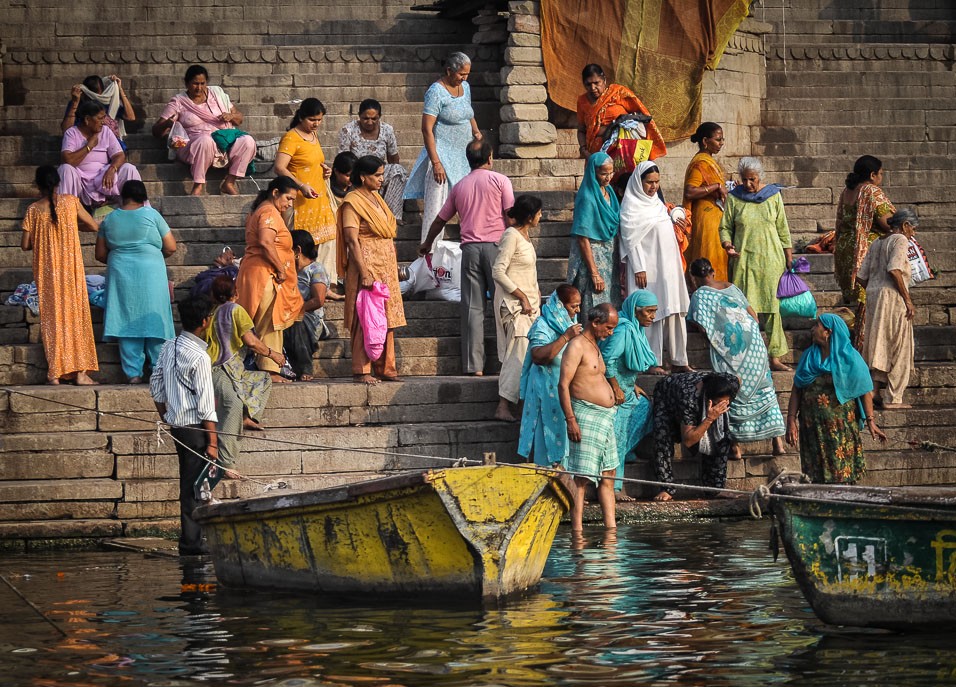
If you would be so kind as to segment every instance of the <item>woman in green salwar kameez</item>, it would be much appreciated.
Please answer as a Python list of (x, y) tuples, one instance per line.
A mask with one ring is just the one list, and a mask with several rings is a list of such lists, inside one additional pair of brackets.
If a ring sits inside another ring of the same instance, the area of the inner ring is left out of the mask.
[(812, 345), (803, 353), (795, 374), (788, 410), (786, 440), (792, 446), (796, 445), (798, 436), (802, 470), (815, 483), (855, 484), (865, 472), (861, 430), (865, 425), (874, 439), (885, 442), (887, 437), (877, 425), (873, 416), (872, 391), (873, 387), (867, 364), (851, 344), (849, 328), (837, 315), (823, 313), (811, 329)]
[(763, 184), (760, 179), (763, 169), (758, 159), (751, 157), (741, 158), (738, 169), (742, 182), (729, 193), (720, 227), (721, 243), (731, 260), (732, 270), (732, 281), (743, 293), (755, 312), (765, 317), (765, 330), (769, 335), (768, 349), (771, 370), (786, 371), (791, 369), (780, 360), (789, 350), (783, 328), (777, 289), (780, 278), (792, 262), (792, 247), (789, 227), (780, 193), (781, 187), (774, 184)]

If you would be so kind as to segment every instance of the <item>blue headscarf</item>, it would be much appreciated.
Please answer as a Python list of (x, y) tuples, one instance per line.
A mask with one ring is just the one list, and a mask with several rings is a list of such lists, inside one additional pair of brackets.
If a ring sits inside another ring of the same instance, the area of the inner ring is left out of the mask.
[[(542, 338), (548, 339), (548, 343), (553, 342), (571, 326), (573, 322), (567, 310), (555, 290), (541, 307), (541, 313), (538, 319), (533, 323), (528, 335), (529, 345), (523, 365), (521, 378), (520, 397), (525, 398), (526, 385), (529, 379), (529, 371), (532, 365), (531, 348), (542, 345), (537, 339)], [(542, 328), (547, 328), (550, 332), (542, 332)]]
[(731, 195), (744, 201), (759, 204), (769, 199), (781, 191), (783, 187), (776, 184), (767, 184), (761, 189), (754, 194), (747, 191), (743, 184), (739, 184), (730, 191)]
[(575, 198), (571, 235), (585, 237), (596, 241), (605, 242), (612, 240), (618, 233), (620, 217), (620, 205), (616, 194), (609, 189), (608, 194), (609, 198), (605, 199), (602, 189), (597, 180), (596, 172), (597, 168), (612, 160), (605, 152), (596, 152), (587, 159), (583, 180)]
[(820, 315), (819, 320), (824, 327), (831, 332), (830, 343), (830, 353), (826, 360), (822, 359), (820, 348), (815, 342), (803, 353), (795, 374), (794, 385), (798, 388), (806, 388), (820, 375), (831, 373), (837, 398), (841, 404), (853, 399), (858, 399), (874, 389), (868, 367), (859, 352), (852, 346), (849, 329), (842, 319), (830, 313)]
[(636, 308), (640, 308), (659, 305), (656, 296), (648, 290), (637, 290), (625, 299), (619, 312), (619, 323), (611, 336), (599, 343), (600, 350), (607, 357), (620, 356), (628, 369), (641, 372), (657, 365), (657, 359), (652, 351), (642, 327), (634, 316)]

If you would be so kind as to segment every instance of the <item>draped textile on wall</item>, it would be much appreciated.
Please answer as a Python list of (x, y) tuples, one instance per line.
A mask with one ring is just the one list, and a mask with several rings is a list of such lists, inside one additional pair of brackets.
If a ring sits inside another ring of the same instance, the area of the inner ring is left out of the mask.
[(574, 111), (578, 97), (583, 90), (580, 74), (586, 64), (594, 62), (602, 65), (609, 80), (630, 87), (649, 109), (666, 141), (678, 140), (692, 134), (701, 121), (703, 73), (705, 69), (716, 69), (721, 55), (742, 20), (748, 15), (749, 0), (561, 0), (541, 0), (542, 49), (550, 99), (562, 107)]

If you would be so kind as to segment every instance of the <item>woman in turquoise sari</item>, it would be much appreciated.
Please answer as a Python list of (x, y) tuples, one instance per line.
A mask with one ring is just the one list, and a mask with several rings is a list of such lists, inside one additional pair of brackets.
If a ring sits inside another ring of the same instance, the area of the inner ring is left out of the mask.
[(626, 459), (631, 455), (640, 441), (653, 430), (653, 417), (650, 399), (636, 383), (637, 375), (658, 364), (643, 329), (652, 325), (659, 305), (656, 296), (650, 290), (637, 290), (625, 299), (619, 312), (619, 322), (611, 336), (598, 344), (606, 366), (605, 374), (614, 392), (617, 406), (614, 425), (619, 458), (615, 491), (617, 502), (635, 500), (623, 492), (623, 479)]
[(735, 442), (750, 442), (772, 439), (774, 456), (785, 453), (783, 442), (785, 427), (771, 373), (767, 351), (756, 315), (741, 290), (729, 282), (716, 280), (714, 268), (707, 258), (699, 258), (690, 265), (689, 272), (697, 289), (691, 297), (687, 319), (701, 327), (709, 342), (711, 365), (714, 371), (733, 375), (740, 379), (740, 388), (729, 408), (730, 433)]
[(606, 153), (596, 152), (588, 158), (582, 183), (575, 197), (573, 220), (571, 231), (572, 240), (568, 268), (568, 283), (576, 287), (582, 296), (581, 312), (585, 313), (593, 306), (610, 301), (616, 308), (620, 308), (620, 290), (617, 286), (617, 275), (615, 254), (615, 238), (618, 233), (620, 205), (617, 197), (609, 185), (614, 173), (612, 160)]
[(884, 443), (887, 437), (876, 424), (873, 416), (872, 381), (865, 361), (852, 345), (849, 329), (841, 318), (832, 314), (822, 314), (811, 330), (812, 345), (804, 351), (796, 371), (788, 409), (786, 439), (791, 446), (796, 445), (798, 436), (801, 460), (801, 470), (817, 483), (836, 483), (855, 484), (865, 472), (861, 430), (866, 425), (872, 437)]
[(567, 425), (557, 392), (563, 350), (570, 340), (581, 333), (581, 326), (573, 321), (581, 306), (581, 294), (571, 285), (561, 284), (541, 308), (541, 314), (532, 325), (528, 335), (528, 350), (523, 365), (520, 383), (520, 398), (524, 401), (521, 422), (518, 454), (529, 458), (533, 449), (535, 463), (546, 467), (566, 460), (568, 449)]

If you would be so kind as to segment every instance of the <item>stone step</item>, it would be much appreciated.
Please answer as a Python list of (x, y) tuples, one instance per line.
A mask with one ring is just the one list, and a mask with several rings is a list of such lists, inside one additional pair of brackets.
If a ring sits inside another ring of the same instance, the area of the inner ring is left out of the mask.
[[(942, 103), (956, 95), (956, 85), (923, 85), (910, 83), (906, 80), (896, 80), (884, 79), (881, 83), (869, 82), (862, 84), (854, 84), (854, 92), (859, 94), (861, 100), (877, 100), (883, 93), (887, 99), (933, 99), (934, 104)], [(768, 90), (767, 97), (762, 106), (769, 106), (779, 100), (788, 99), (794, 100), (809, 99), (817, 106), (826, 107), (834, 100), (846, 100), (848, 106), (855, 107), (855, 98), (847, 98), (847, 89), (845, 85), (825, 86), (821, 85), (811, 86), (800, 84), (800, 77), (797, 77), (785, 84), (779, 84)]]
[(774, 88), (791, 86), (836, 88), (853, 89), (862, 88), (864, 93), (871, 93), (869, 89), (878, 88), (881, 83), (889, 82), (903, 83), (908, 86), (951, 87), (956, 83), (956, 75), (944, 69), (940, 70), (924, 69), (914, 70), (912, 64), (899, 64), (895, 70), (883, 70), (865, 71), (860, 68), (865, 65), (867, 69), (878, 61), (835, 63), (824, 64), (839, 64), (845, 68), (838, 70), (816, 70), (798, 71), (792, 68), (792, 62), (784, 72), (782, 61), (771, 71), (772, 61), (768, 61), (767, 85), (768, 93), (772, 93)]
[[(437, 35), (446, 38), (448, 43), (469, 44), (475, 28), (467, 22), (412, 14), (370, 20), (362, 16), (363, 9), (340, 4), (328, 20), (315, 20), (316, 14), (323, 14), (314, 7), (290, 6), (289, 15), (276, 19), (273, 5), (247, 8), (255, 16), (240, 20), (233, 19), (224, 21), (202, 18), (188, 19), (179, 15), (174, 19), (155, 19), (104, 23), (66, 20), (57, 22), (43, 21), (18, 25), (18, 37), (12, 38), (10, 49), (20, 51), (35, 50), (37, 44), (56, 36), (56, 51), (97, 49), (115, 42), (128, 46), (131, 36), (142, 50), (158, 51), (165, 46), (174, 49), (189, 49), (222, 52), (223, 38), (241, 41), (244, 48), (266, 47), (350, 45), (377, 35), (382, 37), (382, 45), (406, 45), (420, 43), (434, 43)], [(180, 7), (166, 6), (166, 11), (182, 12)], [(229, 13), (233, 11), (231, 7), (222, 9)], [(355, 12), (359, 17), (346, 16)]]

